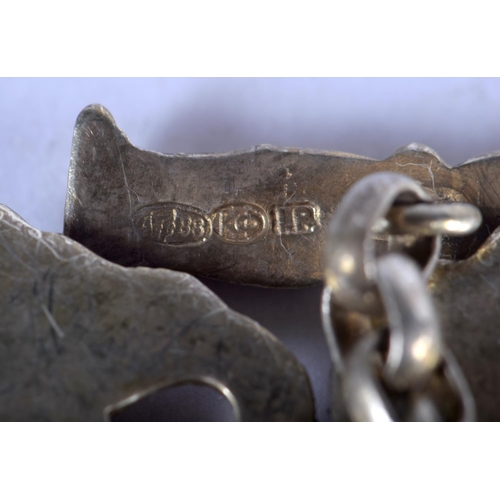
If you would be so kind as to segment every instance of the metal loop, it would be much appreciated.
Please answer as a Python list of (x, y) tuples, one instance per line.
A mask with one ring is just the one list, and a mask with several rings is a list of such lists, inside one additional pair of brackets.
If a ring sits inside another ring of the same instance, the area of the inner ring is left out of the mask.
[[(431, 198), (416, 181), (406, 176), (389, 172), (374, 173), (358, 181), (345, 196), (330, 224), (325, 247), (325, 273), (326, 283), (332, 290), (334, 300), (346, 308), (367, 314), (383, 314), (383, 309), (376, 282), (377, 268), (375, 246), (372, 236), (373, 228), (380, 219), (384, 218), (396, 201), (402, 203), (413, 203), (430, 202)], [(438, 259), (440, 239), (434, 235), (424, 266), (424, 274), (430, 275)]]
[[(373, 332), (354, 347), (345, 360), (345, 370), (343, 374), (343, 382), (345, 403), (350, 416), (355, 421), (388, 422), (402, 420), (410, 421), (451, 420), (451, 418), (443, 418), (435, 401), (430, 393), (424, 389), (418, 393), (417, 397), (411, 398), (411, 393), (406, 393), (410, 400), (408, 404), (407, 413), (400, 418), (390, 400), (379, 379), (378, 372), (382, 361), (381, 355), (376, 348), (380, 342), (380, 335)], [(475, 409), (473, 399), (469, 388), (454, 358), (448, 350), (443, 351), (442, 371), (446, 383), (450, 385), (455, 402), (459, 407), (456, 421), (473, 421), (475, 417)]]
[(398, 206), (391, 208), (387, 216), (387, 225), (383, 228), (393, 234), (416, 234), (422, 236), (433, 236), (437, 235), (460, 236), (467, 235), (477, 230), (481, 224), (482, 220), (481, 212), (473, 205), (465, 203), (459, 203), (433, 204), (421, 203), (408, 206)]
[(465, 422), (476, 421), (476, 409), (474, 399), (468, 383), (464, 376), (462, 371), (458, 363), (450, 350), (445, 348), (443, 351), (444, 369), (443, 368), (444, 375), (449, 385), (453, 388), (461, 403), (462, 409), (461, 417), (460, 421)]
[(383, 372), (384, 380), (396, 389), (416, 388), (427, 380), (441, 360), (442, 343), (438, 319), (424, 280), (416, 264), (410, 259), (402, 254), (387, 254), (378, 259), (378, 274), (377, 281), (388, 319), (389, 341), (388, 353)]
[[(440, 234), (463, 235), (473, 231), (481, 223), (481, 213), (474, 207), (464, 204), (442, 206), (429, 204), (430, 198), (414, 180), (402, 175), (384, 172), (371, 175), (356, 183), (346, 195), (330, 225), (325, 248), (325, 270), (326, 284), (322, 300), (322, 320), (337, 377), (343, 386), (346, 409), (354, 420), (393, 421), (404, 412), (403, 419), (425, 421), (430, 420), (455, 419), (459, 413), (462, 420), (473, 420), (475, 411), (473, 398), (460, 369), (452, 356), (443, 346), (437, 315), (426, 287), (426, 280), (436, 262), (440, 246)], [(402, 252), (377, 255), (374, 239), (376, 232), (390, 232), (389, 243)], [(388, 331), (388, 342), (380, 335)]]
[[(375, 366), (377, 353), (376, 348), (379, 341), (379, 335), (373, 334), (361, 340), (352, 350), (345, 361), (345, 370), (342, 377), (343, 381), (344, 395), (347, 410), (352, 420), (362, 422), (391, 422), (397, 420), (397, 416), (386, 394), (382, 389), (375, 373)], [(382, 359), (379, 357), (380, 365)]]
[(321, 318), (323, 330), (325, 334), (328, 347), (329, 347), (330, 355), (335, 369), (340, 372), (344, 371), (343, 361), (339, 346), (336, 337), (332, 322), (332, 313), (331, 308), (332, 296), (331, 289), (326, 285), (323, 290), (321, 301)]

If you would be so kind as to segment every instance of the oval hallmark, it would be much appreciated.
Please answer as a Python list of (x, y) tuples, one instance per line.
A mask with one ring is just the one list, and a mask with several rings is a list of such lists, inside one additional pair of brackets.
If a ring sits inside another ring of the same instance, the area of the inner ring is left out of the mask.
[(208, 240), (212, 233), (212, 223), (209, 217), (200, 209), (191, 206), (178, 203), (166, 202), (140, 208), (137, 212), (134, 219), (134, 225), (144, 239), (160, 244), (172, 246), (192, 246), (202, 244)]

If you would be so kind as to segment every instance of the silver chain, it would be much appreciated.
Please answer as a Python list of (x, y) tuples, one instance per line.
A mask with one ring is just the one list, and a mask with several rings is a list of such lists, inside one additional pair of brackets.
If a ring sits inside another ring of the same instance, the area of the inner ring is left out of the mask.
[(333, 384), (337, 405), (332, 411), (334, 419), (350, 418), (359, 421), (396, 421), (475, 420), (474, 400), (459, 366), (443, 341), (437, 314), (427, 287), (427, 281), (438, 260), (442, 235), (461, 236), (475, 231), (481, 222), (481, 214), (475, 206), (461, 203), (435, 203), (416, 181), (403, 175), (387, 172), (371, 174), (353, 185), (338, 207), (329, 227), (325, 247), (325, 286), (322, 303), (323, 324), (334, 364)]

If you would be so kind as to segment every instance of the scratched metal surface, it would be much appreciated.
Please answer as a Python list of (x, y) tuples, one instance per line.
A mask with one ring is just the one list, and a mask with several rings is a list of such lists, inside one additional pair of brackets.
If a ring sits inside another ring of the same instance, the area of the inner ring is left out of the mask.
[(500, 201), (496, 193), (499, 181), (500, 155), (495, 154), (467, 161), (453, 168), (445, 164), (434, 151), (423, 145), (414, 144), (401, 148), (385, 160), (377, 161), (352, 154), (260, 146), (251, 150), (211, 155), (160, 154), (135, 147), (117, 126), (109, 110), (100, 105), (90, 105), (81, 112), (76, 121), (69, 174), (64, 233), (110, 261), (129, 266), (164, 267), (231, 282), (264, 286), (293, 288), (320, 284), (323, 279), (323, 250), (327, 225), (344, 195), (352, 184), (370, 173), (386, 171), (402, 173), (415, 179), (439, 201), (462, 201), (475, 204), (482, 212), (483, 224), (473, 236), (444, 241), (442, 258), (461, 259), (470, 256), (497, 226), (500, 219)]
[(441, 326), (445, 340), (456, 357), (467, 380), (474, 397), (479, 421), (500, 421), (500, 347), (499, 315), (500, 291), (500, 229), (496, 229), (487, 240), (474, 255), (465, 260), (453, 262), (442, 261), (431, 277), (429, 285), (439, 316)]
[[(62, 232), (69, 162), (74, 123), (77, 115), (88, 104), (101, 103), (111, 110), (117, 122), (133, 143), (144, 149), (172, 153), (216, 153), (247, 149), (259, 144), (325, 150), (345, 151), (376, 159), (386, 158), (405, 143), (418, 142), (433, 148), (447, 164), (454, 165), (499, 149), (500, 113), (500, 85), (497, 79), (142, 79), (0, 79), (0, 163), (3, 179), (0, 185), (0, 202), (8, 205), (34, 226), (47, 231)], [(292, 350), (307, 369), (314, 389), (318, 420), (328, 420), (329, 395), (328, 386), (329, 358), (319, 319), (320, 287), (290, 290), (264, 289), (203, 279), (230, 307), (255, 319), (279, 337)], [(223, 418), (215, 412), (212, 417)]]
[(100, 258), (81, 245), (61, 235), (42, 232), (27, 224), (6, 206), (0, 207), (0, 420), (104, 420), (118, 410), (159, 388), (192, 382), (215, 387), (230, 400), (237, 420), (254, 421), (314, 420), (314, 404), (310, 384), (304, 369), (282, 343), (255, 322), (231, 310), (209, 290), (190, 275), (173, 271), (121, 267)]

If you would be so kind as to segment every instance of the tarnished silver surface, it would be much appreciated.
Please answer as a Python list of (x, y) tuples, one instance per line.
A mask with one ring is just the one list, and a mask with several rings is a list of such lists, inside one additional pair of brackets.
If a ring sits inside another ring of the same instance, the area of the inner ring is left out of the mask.
[(142, 268), (124, 268), (106, 261), (70, 239), (57, 234), (40, 232), (26, 223), (7, 207), (0, 205), (0, 420), (103, 420), (122, 407), (159, 388), (189, 382), (212, 385), (230, 400), (238, 420), (312, 420), (314, 416), (313, 398), (306, 373), (292, 354), (267, 331), (251, 320), (231, 310), (203, 285), (189, 275), (173, 271)]
[(350, 154), (259, 146), (247, 151), (218, 154), (163, 154), (137, 149), (118, 128), (109, 112), (101, 106), (95, 105), (82, 110), (75, 127), (65, 217), (65, 234), (109, 260), (128, 266), (166, 267), (208, 277), (264, 286), (295, 287), (318, 284), (322, 281), (322, 250), (325, 240), (325, 228), (341, 199), (354, 182), (373, 172), (388, 171), (403, 173), (417, 180), (428, 194), (441, 201), (460, 201), (474, 204), (482, 212), (483, 222), (477, 234), (444, 242), (441, 256), (452, 259), (464, 258), (472, 254), (497, 226), (500, 219), (500, 200), (497, 195), (499, 154), (471, 160), (452, 169), (427, 147), (413, 144), (397, 151), (386, 160), (378, 161)]
[[(337, 387), (335, 398), (343, 398), (345, 405), (343, 412), (355, 420), (381, 421), (404, 420), (472, 420), (475, 416), (475, 407), (468, 385), (453, 357), (443, 343), (438, 319), (425, 283), (437, 263), (436, 257), (440, 242), (436, 229), (447, 226), (446, 214), (453, 230), (463, 234), (466, 226), (470, 232), (478, 228), (481, 220), (474, 208), (460, 205), (453, 212), (453, 205), (441, 210), (435, 210), (415, 180), (403, 175), (389, 172), (378, 172), (370, 175), (357, 182), (345, 196), (329, 226), (325, 249), (325, 291), (322, 307), (325, 329), (336, 370), (332, 383)], [(423, 210), (416, 210), (418, 223), (410, 227), (422, 236), (411, 239), (411, 245), (389, 245), (389, 252), (377, 251), (374, 235), (376, 231), (387, 230), (389, 244), (396, 237), (390, 233), (391, 224), (384, 225), (377, 222), (399, 207), (404, 205), (406, 213), (412, 213), (412, 206), (425, 206)]]
[(429, 285), (437, 308), (444, 338), (456, 357), (470, 386), (476, 402), (478, 419), (485, 421), (500, 421), (500, 234), (500, 229), (497, 229), (475, 254), (466, 260), (455, 262), (441, 261), (430, 280)]

